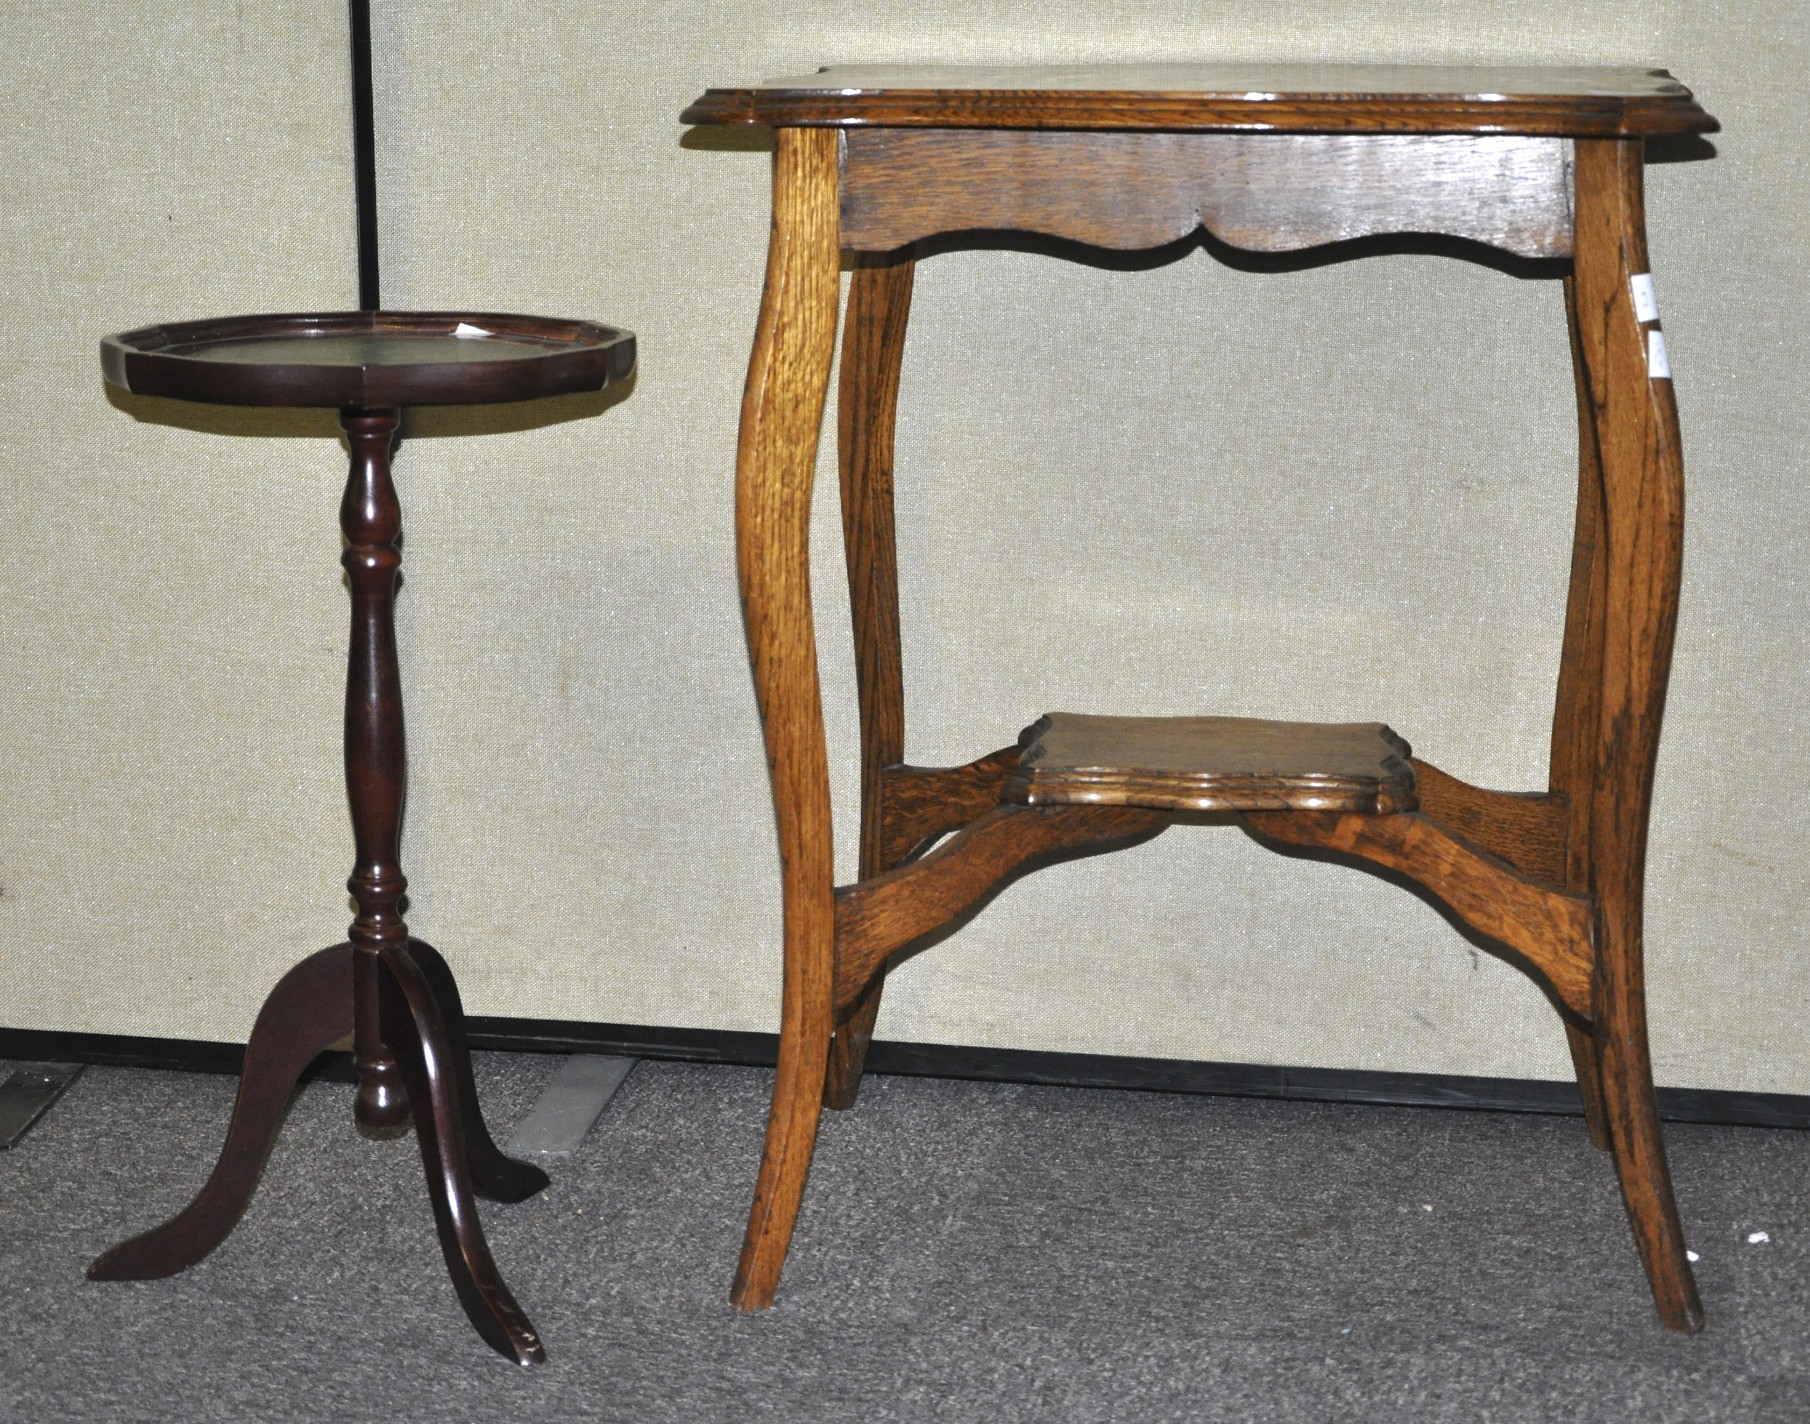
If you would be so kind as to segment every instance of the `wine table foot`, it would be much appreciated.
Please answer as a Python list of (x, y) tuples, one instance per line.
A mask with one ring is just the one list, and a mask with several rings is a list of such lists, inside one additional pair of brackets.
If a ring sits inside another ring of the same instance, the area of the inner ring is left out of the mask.
[(237, 1099), (222, 1152), (206, 1184), (185, 1210), (165, 1224), (111, 1248), (92, 1263), (87, 1273), (91, 1280), (144, 1280), (171, 1276), (203, 1259), (225, 1239), (242, 1215), (256, 1187), (299, 1078), (314, 1058), (353, 1031), (352, 949), (344, 944), (316, 953), (291, 970), (267, 997), (250, 1036)]
[(446, 1062), (466, 1136), (466, 1156), (475, 1193), (481, 1198), (509, 1205), (525, 1200), (550, 1185), (548, 1176), (538, 1167), (504, 1156), (489, 1133), (479, 1105), (464, 1022), (463, 1009), (455, 978), (444, 959), (426, 941), (410, 938), (407, 949), (439, 1008), (446, 1039)]
[[(500, 1277), (481, 1228), (474, 1199), (471, 1145), (479, 1137), (490, 1142), (481, 1125), (469, 1136), (448, 1028), (428, 977), (407, 947), (383, 950), (379, 998), (384, 1038), (395, 1053), (404, 1078), (444, 1258), (458, 1296), (478, 1334), (498, 1352), (524, 1365), (542, 1362), (546, 1354), (536, 1331)], [(547, 1181), (537, 1169), (509, 1162), (489, 1146), (499, 1160)]]

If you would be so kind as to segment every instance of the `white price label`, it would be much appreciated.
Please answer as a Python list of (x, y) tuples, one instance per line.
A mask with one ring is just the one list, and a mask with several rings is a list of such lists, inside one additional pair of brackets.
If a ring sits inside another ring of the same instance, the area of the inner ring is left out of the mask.
[(1670, 378), (1669, 362), (1664, 335), (1661, 331), (1654, 330), (1647, 333), (1647, 356), (1648, 374), (1650, 378)]
[(1659, 311), (1653, 278), (1650, 273), (1631, 274), (1630, 287), (1637, 321), (1644, 324), (1659, 321)]

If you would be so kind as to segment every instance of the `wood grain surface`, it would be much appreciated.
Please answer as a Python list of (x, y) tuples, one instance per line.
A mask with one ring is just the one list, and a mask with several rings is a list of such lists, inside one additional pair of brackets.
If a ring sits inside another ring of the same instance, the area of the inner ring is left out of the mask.
[[(1702, 1323), (1659, 1134), (1646, 1036), (1641, 935), (1647, 817), (1678, 593), (1683, 487), (1670, 379), (1648, 374), (1648, 330), (1635, 318), (1628, 283), (1646, 264), (1639, 133), (1712, 131), (1716, 125), (1664, 71), (1450, 71), (1314, 68), (1254, 73), (1208, 65), (1025, 70), (869, 69), (712, 93), (685, 114), (689, 122), (772, 122), (778, 127), (769, 269), (744, 403), (738, 463), (738, 547), (749, 643), (773, 780), (785, 903), (785, 986), (779, 1075), (734, 1300), (748, 1309), (770, 1303), (797, 1214), (822, 1104), (852, 1104), (889, 957), (956, 925), (1013, 876), (1057, 857), (1109, 850), (1160, 831), (1184, 811), (1236, 811), (1271, 841), (1347, 857), (1413, 880), (1525, 971), (1552, 996), (1571, 1043), (1593, 1137), (1611, 1151), (1662, 1323), (1689, 1332)], [(1223, 718), (1108, 718), (1052, 713), (1010, 747), (955, 768), (906, 766), (893, 511), (893, 425), (918, 238), (979, 228), (1009, 228), (1134, 249), (1184, 237), (1202, 223), (1230, 243), (1274, 251), (1384, 232), (1453, 234), (1528, 255), (1573, 258), (1567, 290), (1581, 445), (1574, 555), (1547, 791), (1510, 793), (1471, 786), (1421, 761), (1382, 724), (1312, 725)], [(844, 520), (862, 726), (862, 849), (857, 883), (831, 887), (828, 780), (809, 591), (810, 478), (836, 319), (838, 248), (855, 251), (839, 425)]]
[[(862, 820), (859, 865), (864, 880), (890, 869), (911, 847), (898, 848), (887, 834), (886, 769), (903, 761), (905, 729), (893, 500), (893, 459), (898, 390), (915, 267), (908, 255), (897, 261), (860, 263), (852, 274), (841, 352), (838, 421), (839, 478), (860, 719)], [(884, 974), (874, 975), (860, 999), (847, 1008), (833, 1035), (825, 1091), (825, 1105), (841, 1110), (853, 1107), (881, 1001)]]
[(885, 767), (883, 774), (885, 816), (881, 832), (886, 870), (899, 864), (925, 840), (959, 829), (998, 804), (1003, 783), (1016, 771), (1023, 746), (1015, 743), (968, 764), (946, 768), (924, 768), (905, 765)]
[(1278, 64), (1153, 63), (1025, 66), (898, 65), (847, 66), (740, 87), (711, 88), (681, 114), (682, 123), (719, 124), (1195, 130), (1202, 129), (1329, 132), (1414, 132), (1602, 136), (1715, 131), (1717, 124), (1665, 70), (1633, 68), (1487, 67)]
[(1000, 799), (1026, 805), (1101, 804), (1179, 811), (1330, 810), (1372, 813), (1412, 810), (1416, 804), (1408, 745), (1382, 724), (1317, 724), (1220, 717), (1111, 717), (1057, 712), (1046, 715), (1028, 732), (1018, 769), (1005, 783)]
[(770, 1305), (808, 1173), (825, 1086), (834, 1015), (834, 909), (829, 783), (809, 579), (809, 516), (815, 457), (835, 336), (840, 290), (836, 187), (837, 136), (830, 130), (787, 129), (776, 135), (772, 226), (766, 279), (744, 396), (738, 448), (736, 525), (739, 576), (748, 646), (769, 765), (782, 866), (784, 945), (781, 1045), (765, 1147), (732, 1299), (745, 1310)]
[(1246, 822), (1261, 835), (1281, 842), (1339, 852), (1400, 872), (1433, 894), (1474, 930), (1520, 955), (1523, 968), (1581, 1023), (1592, 1014), (1593, 906), (1588, 899), (1535, 881), (1423, 814), (1369, 815), (1264, 812), (1246, 815)]
[(1582, 870), (1598, 908), (1598, 966), (1595, 984), (1593, 1047), (1609, 1136), (1634, 1232), (1663, 1323), (1671, 1330), (1694, 1333), (1704, 1322), (1671, 1185), (1653, 1088), (1644, 991), (1643, 907), (1648, 817), (1681, 583), (1684, 483), (1673, 381), (1649, 376), (1647, 333), (1634, 311), (1629, 278), (1649, 270), (1644, 219), (1642, 152), (1639, 143), (1605, 140), (1578, 144), (1576, 177), (1578, 237), (1572, 288), (1584, 412), (1602, 481), (1599, 558), (1604, 586), (1600, 622), (1579, 637), (1600, 642), (1588, 659), (1597, 668), (1595, 737), (1575, 763), (1554, 773), (1581, 777), (1571, 794), (1587, 797), (1590, 810)]
[(1124, 848), (1163, 830), (1172, 818), (1159, 812), (1121, 806), (1066, 806), (1043, 808), (999, 805), (923, 857), (886, 874), (837, 891), (837, 1004), (854, 1003), (890, 954), (968, 914), (1020, 870), (1043, 858)]
[(842, 186), (842, 241), (849, 251), (888, 251), (938, 233), (994, 229), (1029, 231), (1115, 249), (1153, 248), (1204, 228), (1226, 244), (1250, 250), (1278, 253), (1381, 234), (1440, 234), (1469, 239), (1526, 257), (1559, 257), (1571, 254), (1570, 140), (1555, 138), (1435, 135), (1079, 132), (870, 128), (847, 131)]
[(1505, 792), (1480, 788), (1461, 781), (1420, 758), (1410, 758), (1420, 810), (1431, 820), (1437, 821), (1532, 878), (1571, 889), (1566, 874), (1568, 798), (1561, 794)]

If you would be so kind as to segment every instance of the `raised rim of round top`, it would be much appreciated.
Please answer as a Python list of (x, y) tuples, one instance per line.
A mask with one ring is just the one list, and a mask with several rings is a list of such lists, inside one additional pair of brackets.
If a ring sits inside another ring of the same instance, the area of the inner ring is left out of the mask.
[(499, 313), (369, 311), (248, 315), (147, 326), (101, 339), (102, 374), (109, 384), (135, 394), (221, 404), (363, 408), (512, 402), (594, 391), (628, 377), (635, 367), (635, 337), (628, 331), (587, 321)]

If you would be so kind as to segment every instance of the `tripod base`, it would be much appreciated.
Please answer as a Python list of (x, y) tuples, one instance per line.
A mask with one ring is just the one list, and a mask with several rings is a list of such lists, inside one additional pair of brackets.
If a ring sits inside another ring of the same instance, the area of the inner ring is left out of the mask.
[[(549, 1180), (538, 1168), (506, 1158), (491, 1139), (480, 1114), (456, 982), (444, 959), (422, 940), (378, 950), (378, 1005), (385, 1043), (401, 1068), (446, 1265), (462, 1304), (479, 1334), (501, 1354), (527, 1366), (546, 1358), (537, 1333), (500, 1278), (479, 1224), (474, 1197), (517, 1203), (544, 1188)], [(204, 1258), (227, 1237), (252, 1196), (300, 1075), (316, 1056), (354, 1031), (354, 948), (343, 943), (313, 955), (286, 974), (266, 1000), (253, 1029), (226, 1142), (210, 1178), (189, 1206), (173, 1219), (100, 1255), (87, 1270), (92, 1280), (143, 1280), (171, 1276)]]

